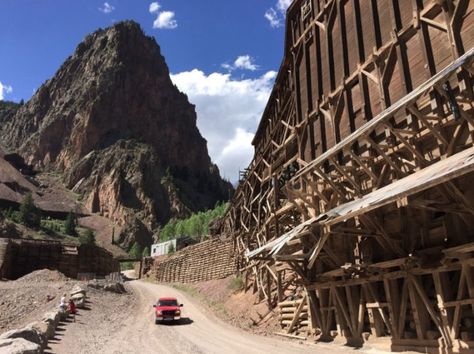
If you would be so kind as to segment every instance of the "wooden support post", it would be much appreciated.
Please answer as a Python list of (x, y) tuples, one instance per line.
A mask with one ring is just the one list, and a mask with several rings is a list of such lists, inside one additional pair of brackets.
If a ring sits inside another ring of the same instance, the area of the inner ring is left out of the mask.
[(282, 271), (277, 271), (277, 296), (278, 302), (282, 302), (284, 297), (282, 285)]
[[(366, 307), (368, 313), (370, 326), (371, 328), (372, 334), (376, 336), (376, 337), (380, 337), (385, 335), (385, 331), (383, 325), (383, 323), (379, 317), (379, 313), (377, 312), (375, 308), (370, 307)], [(370, 284), (363, 284), (362, 286), (364, 290), (364, 294), (367, 302), (373, 302), (377, 301), (373, 298), (371, 291), (370, 293), (368, 286)]]

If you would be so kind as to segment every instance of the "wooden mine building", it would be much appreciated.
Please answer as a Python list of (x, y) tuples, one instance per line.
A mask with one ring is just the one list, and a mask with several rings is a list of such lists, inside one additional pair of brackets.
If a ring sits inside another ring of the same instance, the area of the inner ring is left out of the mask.
[(272, 92), (254, 139), (255, 155), (237, 190), (225, 222), (225, 231), (233, 235), (236, 249), (242, 257), (246, 281), (272, 307), (279, 307), (281, 323), (286, 334), (313, 337), (321, 341), (342, 339), (356, 345), (379, 338), (388, 342), (394, 351), (409, 350), (439, 353), (474, 352), (474, 47), (474, 0), (294, 0), (287, 12), (284, 57)]

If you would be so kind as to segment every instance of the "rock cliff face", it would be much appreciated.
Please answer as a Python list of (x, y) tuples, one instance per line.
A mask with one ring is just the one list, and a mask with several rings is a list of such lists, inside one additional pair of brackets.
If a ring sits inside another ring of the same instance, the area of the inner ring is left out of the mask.
[[(0, 139), (4, 146), (21, 154), (27, 162), (36, 168), (62, 172), (67, 186), (80, 194), (90, 211), (99, 213), (123, 225), (143, 224), (148, 231), (172, 217), (186, 216), (191, 211), (212, 207), (217, 201), (228, 199), (233, 187), (221, 179), (218, 169), (210, 160), (205, 140), (197, 129), (195, 108), (170, 80), (168, 68), (157, 44), (153, 38), (145, 36), (137, 23), (122, 22), (104, 30), (99, 30), (88, 36), (65, 62), (53, 78), (47, 81), (28, 102), (3, 117)], [(134, 241), (132, 236), (125, 235), (122, 240), (126, 246)]]

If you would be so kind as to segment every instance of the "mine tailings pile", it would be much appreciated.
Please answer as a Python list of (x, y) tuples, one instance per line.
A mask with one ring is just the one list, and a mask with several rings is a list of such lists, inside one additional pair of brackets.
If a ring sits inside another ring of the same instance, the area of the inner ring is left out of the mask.
[(11, 279), (16, 279), (35, 270), (42, 269), (54, 269), (72, 278), (84, 277), (91, 278), (95, 276), (105, 276), (120, 270), (118, 261), (114, 258), (112, 254), (104, 249), (93, 245), (84, 244), (79, 246), (52, 241), (31, 240), (21, 239), (17, 240), (7, 239), (0, 239), (0, 278)]
[(272, 92), (253, 142), (256, 154), (243, 176), (227, 214), (222, 232), (233, 237), (246, 282), (270, 308), (279, 308), (283, 334), (326, 341), (341, 341), (358, 346), (375, 339), (395, 351), (412, 350), (423, 352), (461, 353), (474, 350), (474, 152), (473, 142), (474, 122), (474, 2), (466, 0), (452, 1), (373, 1), (295, 0), (289, 7), (286, 18), (285, 55)]

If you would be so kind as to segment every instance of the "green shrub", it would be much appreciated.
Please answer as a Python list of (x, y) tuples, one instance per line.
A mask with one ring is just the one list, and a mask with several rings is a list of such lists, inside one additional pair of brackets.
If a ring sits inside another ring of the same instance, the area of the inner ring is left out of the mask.
[(138, 259), (142, 257), (142, 254), (143, 252), (140, 245), (136, 242), (132, 245), (132, 246), (129, 252), (129, 255), (134, 258)]
[(121, 271), (127, 270), (131, 270), (134, 269), (134, 263), (132, 262), (122, 262), (121, 264), (120, 262), (120, 267)]
[(150, 251), (149, 247), (145, 247), (142, 253), (142, 258), (149, 257), (150, 255)]
[(95, 236), (93, 231), (89, 229), (88, 229), (83, 233), (81, 234), (79, 238), (79, 242), (82, 244), (95, 245), (96, 243)]
[(19, 216), (20, 222), (27, 226), (32, 227), (39, 227), (41, 222), (41, 217), (39, 209), (35, 206), (32, 195), (31, 193), (27, 193), (25, 197), (20, 206), (19, 212)]
[(61, 221), (57, 220), (42, 219), (40, 224), (43, 229), (50, 230), (57, 233), (61, 233), (63, 231), (62, 228), (63, 224)]
[(21, 223), (20, 214), (20, 212), (18, 211), (16, 211), (11, 208), (8, 208), (5, 214), (5, 218), (6, 218), (16, 223)]
[(64, 229), (66, 234), (71, 235), (73, 236), (77, 234), (76, 230), (77, 224), (76, 217), (73, 212), (69, 212), (66, 219), (64, 223)]
[(196, 239), (203, 237), (209, 233), (209, 223), (214, 220), (223, 216), (227, 210), (229, 203), (217, 203), (214, 209), (209, 210), (192, 214), (189, 218), (181, 220), (172, 220), (165, 225), (160, 231), (160, 241), (165, 241), (174, 239), (180, 236), (190, 236)]

